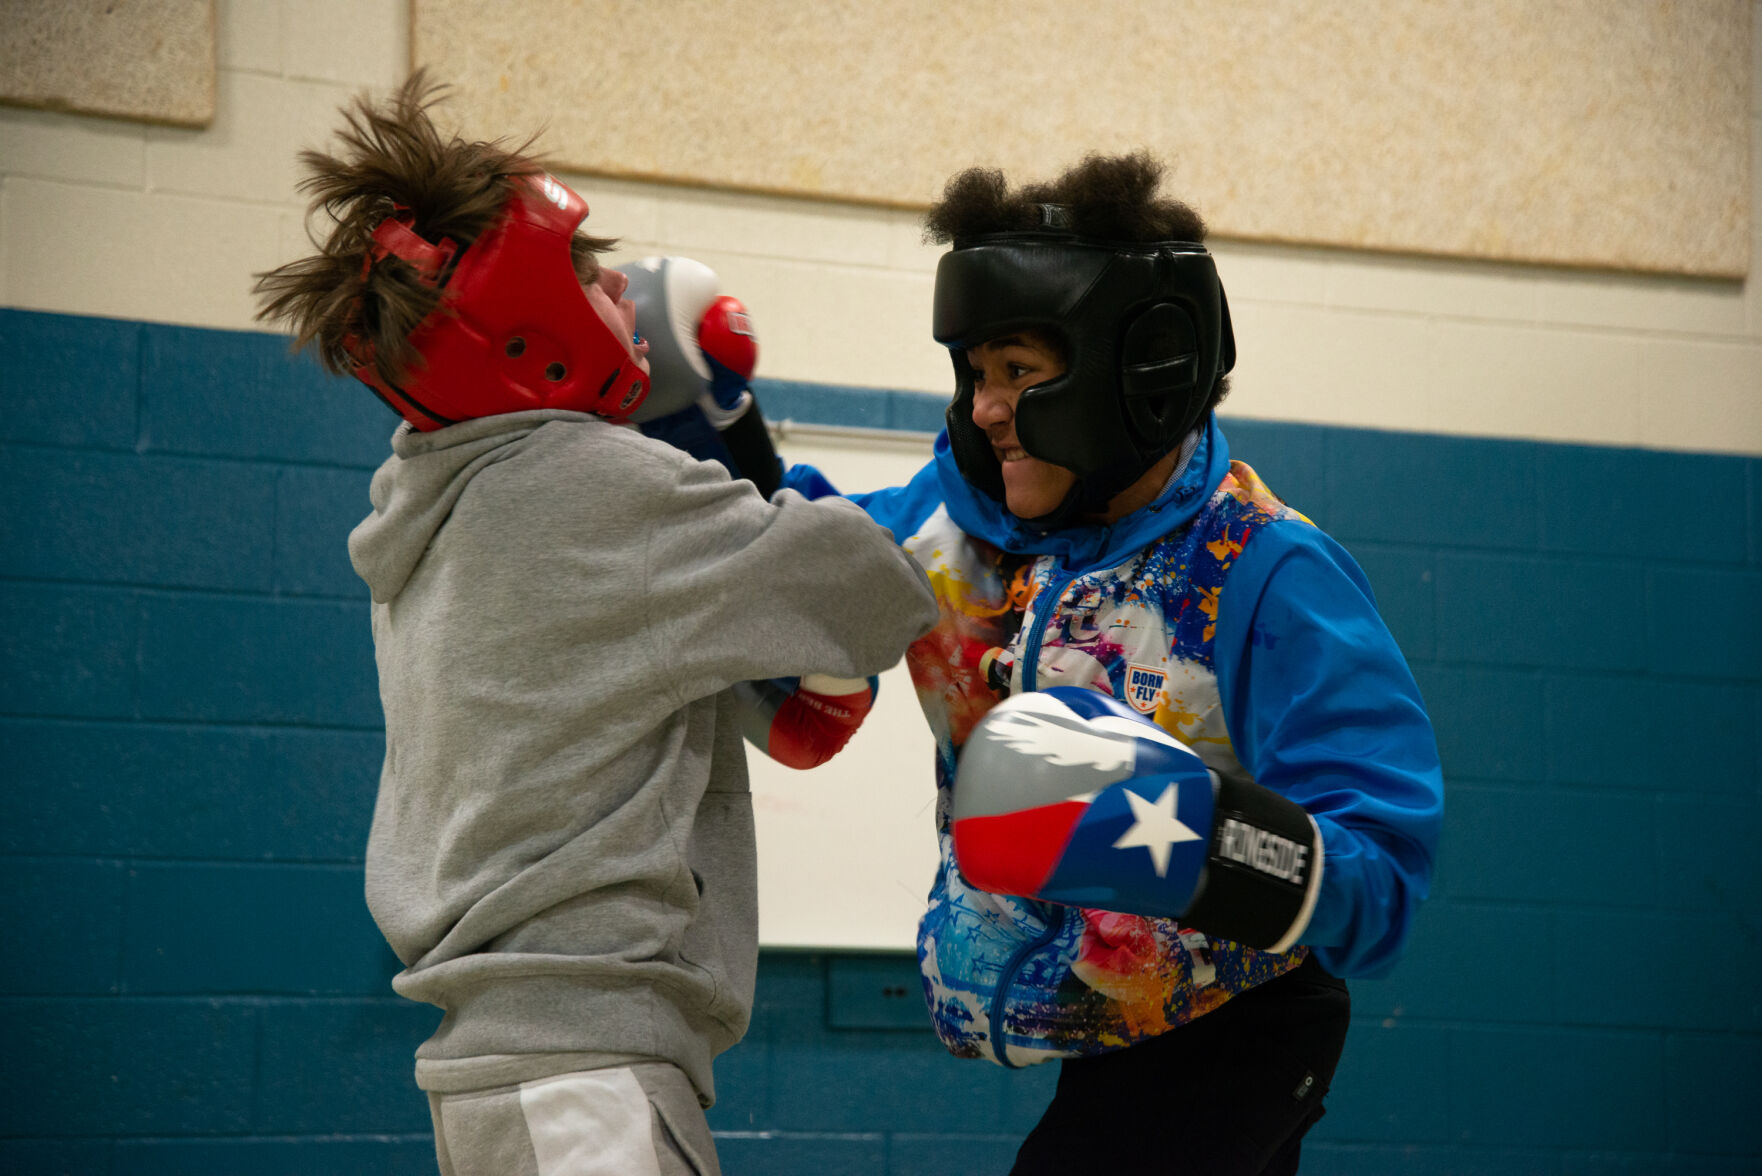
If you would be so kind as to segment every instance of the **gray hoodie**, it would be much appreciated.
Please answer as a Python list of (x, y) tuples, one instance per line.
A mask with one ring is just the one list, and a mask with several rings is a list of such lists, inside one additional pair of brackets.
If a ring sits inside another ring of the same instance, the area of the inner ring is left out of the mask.
[(402, 427), (370, 487), (374, 511), (349, 537), (353, 566), (368, 584), (388, 747), (366, 857), (367, 904), (404, 966), (394, 990), (446, 1010), (440, 1030), (417, 1050), (417, 1084), (440, 1093), (476, 1089), (588, 1068), (661, 1058), (682, 1067), (708, 1106), (713, 1097), (710, 1059), (739, 1040), (750, 1018), (757, 950), (755, 845), (746, 766), (731, 684), (813, 671), (858, 678), (887, 669), (937, 618), (925, 573), (854, 505), (781, 491), (770, 503), (720, 469), (629, 430), (577, 412), (535, 411), (473, 420), (425, 435)]

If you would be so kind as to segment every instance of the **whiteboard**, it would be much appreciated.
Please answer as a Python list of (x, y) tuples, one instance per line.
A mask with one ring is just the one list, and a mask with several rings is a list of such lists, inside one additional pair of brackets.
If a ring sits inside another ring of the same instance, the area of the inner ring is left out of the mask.
[[(876, 706), (846, 748), (827, 764), (806, 772), (789, 770), (748, 746), (758, 844), (759, 935), (762, 946), (858, 949), (911, 949), (936, 866), (934, 745), (903, 662), (883, 674)], [(781, 440), (777, 446), (786, 463), (807, 462), (819, 468), (843, 491), (856, 492), (903, 484), (930, 458), (929, 442), (814, 440)]]

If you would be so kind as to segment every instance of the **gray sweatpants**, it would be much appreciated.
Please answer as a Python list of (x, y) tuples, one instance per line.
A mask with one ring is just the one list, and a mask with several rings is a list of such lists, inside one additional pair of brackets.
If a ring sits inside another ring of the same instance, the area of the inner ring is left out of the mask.
[(691, 1083), (678, 1068), (662, 1062), (576, 1072), (510, 1086), (460, 1093), (428, 1094), (441, 1176), (720, 1176), (710, 1130)]

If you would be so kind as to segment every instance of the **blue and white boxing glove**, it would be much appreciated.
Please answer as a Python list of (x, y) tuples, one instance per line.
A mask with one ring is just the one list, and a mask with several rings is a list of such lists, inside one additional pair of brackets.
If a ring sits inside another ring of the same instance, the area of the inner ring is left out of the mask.
[(735, 297), (721, 294), (717, 273), (701, 263), (684, 257), (649, 257), (617, 268), (629, 278), (627, 294), (635, 306), (637, 329), (648, 341), (652, 391), (633, 418), (646, 435), (664, 440), (702, 460), (720, 461), (734, 478), (748, 478), (767, 499), (781, 483), (782, 467), (749, 385), (757, 360), (757, 342), (747, 310)]
[(954, 850), (961, 873), (979, 889), (1065, 904), (1174, 919), (1209, 935), (1276, 952), (1295, 947), (1308, 924), (1320, 887), (1323, 865), (1321, 834), (1312, 817), (1294, 802), (1253, 782), (1222, 780), (1179, 740), (1111, 697), (1084, 688), (1058, 687), (1014, 696), (998, 704), (976, 725), (964, 746), (956, 775), (951, 813)]

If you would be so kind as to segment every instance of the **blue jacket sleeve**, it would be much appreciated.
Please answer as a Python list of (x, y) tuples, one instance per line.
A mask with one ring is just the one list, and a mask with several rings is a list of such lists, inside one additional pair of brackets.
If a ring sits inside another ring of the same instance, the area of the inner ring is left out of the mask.
[(916, 533), (924, 522), (941, 503), (941, 489), (933, 460), (920, 469), (905, 485), (845, 496), (862, 509), (876, 522), (890, 531), (896, 542), (902, 543)]
[(815, 467), (810, 464), (797, 462), (790, 465), (783, 472), (779, 487), (794, 490), (810, 500), (839, 495), (837, 488)]
[(1220, 594), (1213, 659), (1236, 757), (1259, 784), (1289, 797), (1313, 816), (1323, 837), (1323, 875), (1317, 905), (1302, 940), (1333, 975), (1372, 977), (1387, 974), (1400, 956), (1414, 912), (1427, 893), (1442, 820), (1443, 784), (1435, 738), (1415, 682), (1396, 643), (1378, 613), (1367, 579), (1345, 550), (1315, 527), (1293, 520), (1270, 524), (1245, 547)]

